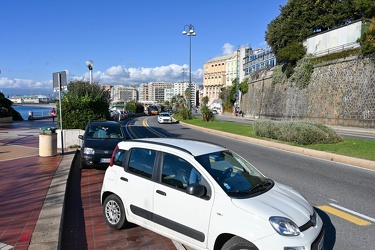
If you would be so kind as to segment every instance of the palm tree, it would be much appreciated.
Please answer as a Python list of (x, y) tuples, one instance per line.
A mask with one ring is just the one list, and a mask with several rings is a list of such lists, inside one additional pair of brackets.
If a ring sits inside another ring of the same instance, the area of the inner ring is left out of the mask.
[(207, 106), (207, 105), (209, 101), (209, 97), (208, 96), (204, 96), (202, 99), (202, 104), (203, 106)]

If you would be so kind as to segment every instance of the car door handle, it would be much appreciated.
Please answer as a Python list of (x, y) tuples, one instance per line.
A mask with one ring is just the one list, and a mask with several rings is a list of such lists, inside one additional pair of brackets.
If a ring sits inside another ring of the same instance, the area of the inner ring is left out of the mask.
[(119, 178), (124, 181), (128, 182), (128, 179), (124, 177)]
[(164, 191), (158, 190), (155, 192), (164, 196), (166, 196), (166, 193)]

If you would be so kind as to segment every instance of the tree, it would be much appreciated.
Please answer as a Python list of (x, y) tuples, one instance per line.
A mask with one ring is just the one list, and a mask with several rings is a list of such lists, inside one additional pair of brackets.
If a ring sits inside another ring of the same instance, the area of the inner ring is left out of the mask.
[(12, 107), (13, 103), (12, 101), (5, 97), (3, 93), (0, 92), (0, 117), (9, 117), (11, 116), (13, 120), (23, 120), (23, 119), (19, 112), (18, 112)]
[(239, 90), (240, 90), (242, 94), (244, 94), (248, 92), (248, 87), (249, 89), (248, 82), (249, 78), (247, 78), (243, 80), (239, 85)]
[[(375, 14), (375, 1), (371, 0), (289, 0), (285, 6), (280, 6), (280, 15), (269, 23), (266, 31), (265, 38), (267, 42), (276, 56), (277, 61), (288, 64), (288, 66), (294, 66), (296, 61), (302, 58), (304, 53), (301, 49), (303, 40), (319, 32), (326, 31), (362, 18), (372, 18)], [(293, 51), (296, 47), (298, 51)]]
[(222, 87), (220, 92), (219, 97), (222, 101), (222, 104), (224, 109), (228, 109), (228, 108), (232, 107), (235, 101), (235, 90), (236, 90), (235, 86), (230, 86), (226, 87)]
[(202, 104), (203, 106), (207, 106), (207, 105), (209, 101), (209, 97), (208, 96), (204, 96), (202, 99)]
[[(67, 85), (68, 92), (63, 94), (62, 103), (62, 113), (63, 125), (65, 129), (84, 129), (89, 120), (106, 120), (110, 119), (109, 111), (110, 97), (109, 90), (105, 90), (102, 86), (97, 83), (90, 83), (86, 81), (73, 81)], [(58, 107), (57, 112), (59, 115), (60, 111)]]
[(208, 101), (209, 103), (209, 98), (208, 96), (204, 96), (202, 99), (202, 105), (201, 109), (202, 119), (204, 121), (214, 121), (215, 117), (212, 111), (207, 107)]
[(369, 23), (366, 27), (359, 41), (361, 45), (362, 53), (364, 55), (375, 53), (375, 16)]
[(170, 104), (173, 110), (177, 111), (181, 109), (187, 108), (187, 103), (185, 99), (182, 95), (176, 95), (171, 98)]

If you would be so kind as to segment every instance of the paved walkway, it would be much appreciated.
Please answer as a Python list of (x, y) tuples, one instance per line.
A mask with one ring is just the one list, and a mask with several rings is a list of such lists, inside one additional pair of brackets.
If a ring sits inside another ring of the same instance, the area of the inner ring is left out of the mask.
[[(93, 169), (81, 171), (78, 166), (71, 166), (75, 163), (76, 150), (63, 149), (65, 154), (61, 156), (61, 151), (54, 157), (39, 157), (39, 132), (41, 127), (57, 125), (49, 119), (29, 121), (17, 121), (6, 124), (0, 124), (0, 176), (1, 180), (0, 189), (0, 250), (17, 249), (42, 250), (48, 249), (109, 249), (118, 248), (131, 250), (142, 249), (174, 250), (177, 248), (171, 240), (150, 231), (141, 227), (135, 227), (130, 229), (117, 231), (110, 228), (105, 224), (99, 199), (102, 180), (105, 172)], [(73, 180), (73, 171), (79, 172), (77, 180)], [(73, 196), (73, 201), (69, 199)]]
[(1, 181), (0, 190), (0, 249), (28, 249), (31, 238), (35, 228), (48, 191), (50, 187), (52, 179), (64, 156), (59, 155), (55, 157), (39, 157), (39, 127), (53, 125), (51, 120), (37, 121), (39, 122), (31, 121), (14, 122), (7, 124), (0, 124), (0, 177)]

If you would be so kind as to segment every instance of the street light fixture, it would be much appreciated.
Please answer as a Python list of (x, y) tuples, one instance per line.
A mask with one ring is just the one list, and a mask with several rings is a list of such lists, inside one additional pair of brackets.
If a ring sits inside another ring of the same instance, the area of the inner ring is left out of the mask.
[(88, 60), (87, 62), (86, 60), (86, 65), (89, 69), (90, 73), (90, 84), (92, 84), (92, 71), (94, 64), (92, 60)]
[(191, 109), (191, 83), (192, 85), (191, 76), (191, 69), (192, 71), (191, 62), (191, 47), (192, 49), (191, 42), (191, 38), (192, 36), (196, 36), (195, 29), (194, 31), (194, 26), (191, 24), (187, 25), (185, 25), (183, 30), (182, 35), (186, 35), (189, 36), (190, 44), (189, 61), (189, 83), (188, 90), (189, 94), (188, 107), (190, 111)]

